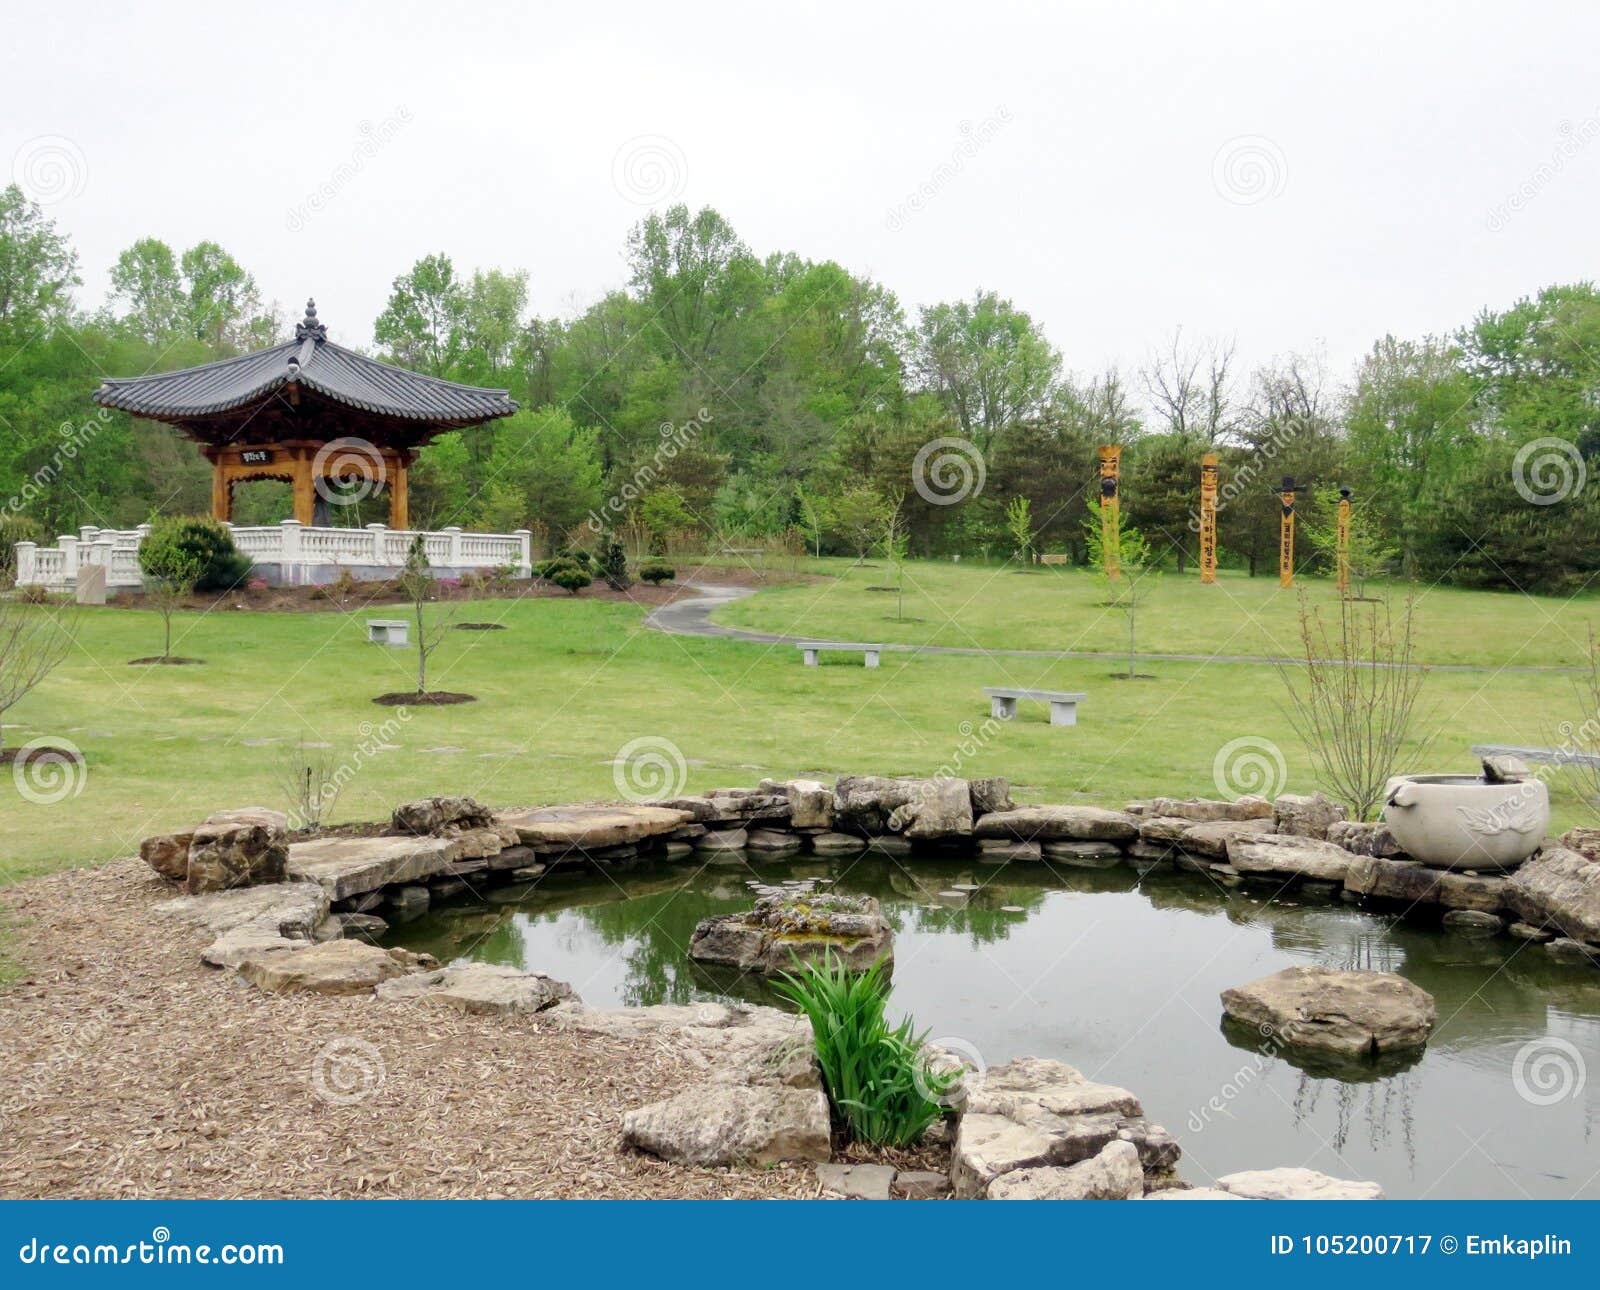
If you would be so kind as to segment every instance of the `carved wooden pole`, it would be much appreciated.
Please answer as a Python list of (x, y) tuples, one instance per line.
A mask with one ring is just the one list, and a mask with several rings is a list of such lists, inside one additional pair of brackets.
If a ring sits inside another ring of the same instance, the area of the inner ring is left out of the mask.
[(1120, 445), (1103, 445), (1098, 448), (1100, 483), (1100, 512), (1103, 568), (1107, 577), (1114, 579), (1120, 576), (1120, 544), (1119, 481)]
[(1202, 457), (1201, 468), (1199, 551), (1200, 579), (1202, 584), (1214, 584), (1216, 580), (1217, 530), (1218, 456), (1209, 452)]
[(1339, 490), (1340, 500), (1338, 504), (1336, 539), (1337, 557), (1337, 588), (1342, 597), (1347, 594), (1349, 582), (1349, 556), (1351, 509), (1351, 489), (1347, 486), (1341, 486)]
[(1292, 477), (1286, 476), (1283, 480), (1279, 496), (1281, 504), (1280, 537), (1280, 586), (1284, 588), (1292, 587), (1294, 570), (1295, 496), (1297, 489)]

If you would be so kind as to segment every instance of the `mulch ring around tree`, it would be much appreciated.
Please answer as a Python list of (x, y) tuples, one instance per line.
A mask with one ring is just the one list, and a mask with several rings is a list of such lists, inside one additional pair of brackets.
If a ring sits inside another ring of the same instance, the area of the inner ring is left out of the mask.
[(173, 666), (202, 664), (204, 660), (196, 658), (177, 656), (150, 656), (128, 661), (130, 666), (172, 665)]
[(431, 706), (441, 706), (468, 703), (476, 701), (476, 696), (457, 692), (435, 691), (431, 692), (391, 692), (376, 697), (373, 702), (380, 705), (392, 707)]
[(55, 763), (80, 763), (84, 761), (83, 755), (78, 749), (46, 744), (31, 744), (27, 746), (0, 748), (0, 765), (41, 765)]

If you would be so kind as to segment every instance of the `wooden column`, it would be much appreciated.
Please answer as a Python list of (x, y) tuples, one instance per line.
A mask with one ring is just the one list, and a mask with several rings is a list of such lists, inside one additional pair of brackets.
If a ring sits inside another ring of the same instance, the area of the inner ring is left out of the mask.
[(312, 474), (312, 461), (305, 451), (297, 449), (294, 456), (292, 480), (294, 517), (302, 526), (313, 526), (315, 515), (315, 495)]
[(1202, 455), (1199, 524), (1199, 552), (1200, 580), (1202, 584), (1214, 584), (1216, 580), (1217, 556), (1217, 533), (1218, 455), (1210, 453)]
[(408, 465), (407, 454), (402, 452), (397, 454), (390, 468), (390, 477), (388, 481), (390, 508), (389, 525), (391, 529), (404, 530), (409, 529), (408, 488)]
[(222, 461), (218, 460), (213, 462), (212, 498), (211, 502), (213, 519), (224, 522), (231, 522), (231, 482)]

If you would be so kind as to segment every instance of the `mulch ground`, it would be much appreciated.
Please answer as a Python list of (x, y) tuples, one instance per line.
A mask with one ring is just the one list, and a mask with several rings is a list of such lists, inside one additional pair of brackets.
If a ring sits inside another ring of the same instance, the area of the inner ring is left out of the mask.
[(787, 1197), (817, 1194), (810, 1167), (712, 1171), (672, 1165), (622, 1149), (619, 1124), (624, 1110), (681, 1091), (700, 1076), (669, 1044), (553, 1032), (533, 1018), (476, 1017), (383, 1003), (369, 997), (270, 996), (198, 962), (201, 937), (151, 913), (151, 906), (173, 892), (135, 858), (96, 869), (70, 870), (0, 890), (16, 978), (1, 988), (0, 1197)]

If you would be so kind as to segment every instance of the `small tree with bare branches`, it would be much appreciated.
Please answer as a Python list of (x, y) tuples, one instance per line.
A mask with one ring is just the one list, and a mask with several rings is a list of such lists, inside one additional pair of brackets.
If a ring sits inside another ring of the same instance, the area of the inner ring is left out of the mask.
[(417, 672), (417, 695), (427, 693), (427, 661), (444, 639), (455, 615), (453, 609), (441, 609), (432, 616), (431, 623), (424, 609), (437, 591), (437, 582), (431, 571), (426, 552), (423, 534), (419, 532), (413, 537), (399, 582), (413, 609), (416, 627)]
[(1276, 665), (1287, 691), (1289, 720), (1309, 751), (1323, 785), (1360, 820), (1371, 820), (1382, 801), (1386, 779), (1413, 766), (1428, 742), (1407, 746), (1425, 671), (1415, 660), (1414, 603), (1409, 597), (1397, 617), (1386, 595), (1365, 603), (1340, 598), (1336, 623), (1328, 623), (1302, 590), (1299, 602), (1300, 659)]
[(0, 598), (0, 751), (4, 748), (4, 718), (7, 711), (42, 682), (65, 657), (72, 645), (75, 625), (65, 606), (40, 606)]

